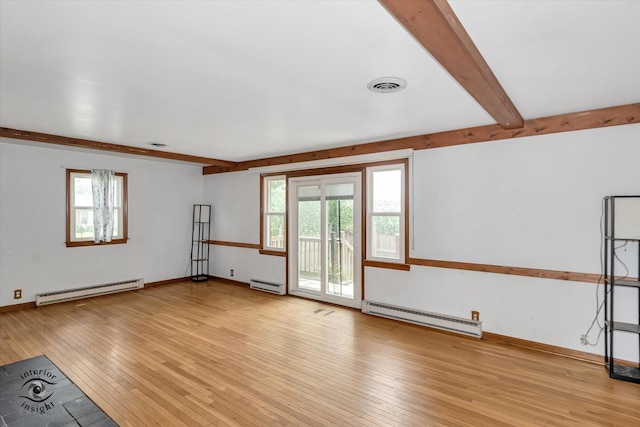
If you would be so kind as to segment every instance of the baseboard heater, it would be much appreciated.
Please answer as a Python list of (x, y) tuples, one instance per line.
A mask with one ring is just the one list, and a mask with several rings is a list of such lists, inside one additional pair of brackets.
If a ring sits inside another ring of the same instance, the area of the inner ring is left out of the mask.
[(440, 314), (433, 313), (369, 301), (363, 301), (362, 312), (383, 317), (407, 322), (439, 329), (462, 334), (478, 338), (482, 338), (482, 322)]
[(108, 294), (143, 288), (144, 286), (144, 279), (135, 279), (133, 280), (123, 281), (100, 285), (73, 289), (39, 294), (36, 295), (36, 305), (38, 306), (73, 300)]
[(256, 279), (250, 279), (250, 288), (256, 290), (272, 293), (280, 295), (286, 295), (286, 288), (284, 284), (280, 284)]

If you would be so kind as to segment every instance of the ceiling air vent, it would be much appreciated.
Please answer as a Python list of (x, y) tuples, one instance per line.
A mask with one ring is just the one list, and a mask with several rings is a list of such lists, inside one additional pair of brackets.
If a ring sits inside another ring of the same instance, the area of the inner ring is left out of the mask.
[(369, 82), (367, 86), (370, 91), (377, 93), (391, 93), (400, 91), (404, 89), (407, 84), (405, 80), (401, 78), (393, 77), (384, 77), (373, 80)]

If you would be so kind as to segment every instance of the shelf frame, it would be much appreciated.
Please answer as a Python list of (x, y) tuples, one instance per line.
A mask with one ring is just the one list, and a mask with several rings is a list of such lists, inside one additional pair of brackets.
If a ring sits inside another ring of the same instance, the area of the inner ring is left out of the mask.
[(209, 280), (209, 254), (210, 246), (208, 243), (210, 239), (210, 232), (212, 205), (197, 204), (193, 204), (192, 225), (190, 267), (190, 277), (193, 282), (201, 282)]
[[(604, 227), (603, 244), (604, 286), (605, 340), (605, 350), (604, 361), (611, 378), (637, 383), (640, 383), (640, 360), (636, 366), (630, 366), (626, 363), (617, 363), (614, 351), (615, 332), (635, 334), (638, 338), (638, 352), (640, 356), (640, 238), (616, 237), (616, 209), (615, 205), (616, 199), (629, 198), (636, 198), (640, 200), (640, 196), (609, 196), (604, 198)], [(637, 279), (632, 279), (616, 277), (615, 272), (616, 257), (615, 250), (618, 241), (632, 242), (636, 244), (637, 258)], [(638, 315), (636, 323), (616, 321), (614, 296), (616, 287), (637, 288), (637, 306)]]

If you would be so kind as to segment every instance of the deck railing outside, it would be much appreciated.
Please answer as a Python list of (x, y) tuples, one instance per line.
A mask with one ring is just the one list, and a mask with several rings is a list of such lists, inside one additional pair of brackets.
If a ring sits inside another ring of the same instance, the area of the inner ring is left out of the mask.
[[(328, 267), (329, 281), (336, 283), (340, 281), (353, 281), (354, 260), (353, 233), (343, 231), (339, 233), (331, 233), (327, 240), (327, 246), (329, 263)], [(322, 265), (320, 237), (299, 237), (298, 242), (298, 270), (301, 278), (312, 279), (319, 279)], [(399, 258), (399, 236), (378, 235), (373, 243), (376, 255), (384, 257)], [(283, 243), (284, 237), (272, 237), (272, 244)]]

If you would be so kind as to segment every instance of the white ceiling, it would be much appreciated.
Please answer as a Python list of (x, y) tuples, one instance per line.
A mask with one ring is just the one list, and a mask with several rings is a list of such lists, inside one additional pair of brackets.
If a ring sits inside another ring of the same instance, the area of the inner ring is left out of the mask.
[[(238, 161), (496, 123), (376, 1), (85, 1), (0, 1), (0, 126), (141, 147), (151, 141), (169, 144), (166, 151)], [(525, 119), (640, 102), (640, 1), (450, 1), (451, 5), (497, 77)], [(371, 79), (394, 75), (408, 80), (407, 89), (396, 94), (373, 94), (365, 87)]]

